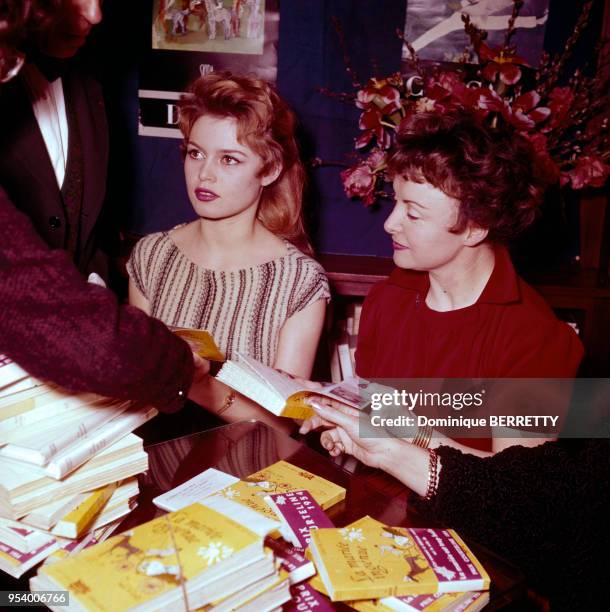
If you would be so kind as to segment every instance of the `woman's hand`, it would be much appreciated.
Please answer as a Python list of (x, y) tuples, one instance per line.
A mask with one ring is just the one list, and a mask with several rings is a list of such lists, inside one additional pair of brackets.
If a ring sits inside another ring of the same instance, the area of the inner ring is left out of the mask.
[[(335, 427), (335, 423), (325, 419), (317, 413), (312, 417), (303, 421), (300, 427), (299, 432), (300, 434), (305, 435), (311, 432)], [(321, 406), (325, 405), (334, 408), (344, 405), (329, 398), (323, 397), (316, 397), (306, 400), (312, 407), (320, 405)], [(317, 388), (322, 388), (322, 384), (309, 381), (310, 383), (320, 386)]]
[(368, 420), (360, 419), (358, 411), (338, 402), (325, 399), (310, 401), (317, 415), (303, 424), (301, 431), (307, 426), (308, 431), (316, 427), (332, 427), (322, 433), (321, 440), (322, 445), (333, 457), (343, 453), (350, 454), (363, 463), (372, 467), (384, 469), (389, 472), (389, 462), (400, 453), (402, 443), (399, 439), (384, 437), (361, 437), (360, 433), (366, 433), (363, 429), (369, 425), (371, 434), (380, 433), (374, 431)]

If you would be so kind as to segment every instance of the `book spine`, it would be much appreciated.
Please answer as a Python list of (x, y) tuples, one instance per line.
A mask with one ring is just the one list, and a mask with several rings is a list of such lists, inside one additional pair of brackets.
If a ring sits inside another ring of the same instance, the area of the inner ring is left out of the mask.
[(51, 532), (57, 535), (70, 538), (77, 538), (87, 529), (99, 514), (113, 494), (116, 491), (118, 483), (111, 484), (91, 492), (85, 500), (61, 519), (57, 523)]
[(98, 453), (152, 418), (157, 414), (157, 410), (151, 406), (146, 408), (120, 415), (92, 434), (84, 438), (61, 454), (53, 458), (46, 467), (45, 474), (53, 478), (59, 480), (77, 468)]
[(27, 372), (9, 358), (4, 355), (0, 355), (0, 388), (7, 387), (29, 376)]
[[(15, 404), (6, 407), (6, 411), (12, 411), (16, 408), (20, 413), (0, 421), (0, 434), (9, 433), (21, 427), (31, 425), (55, 416), (63, 414), (75, 408), (92, 403), (101, 398), (94, 394), (83, 394), (72, 396), (62, 397), (60, 393), (52, 391), (41, 396), (33, 398), (29, 398)], [(23, 404), (24, 411), (19, 410), (18, 404)]]
[(37, 448), (32, 448), (25, 445), (29, 442), (10, 444), (0, 450), (1, 455), (43, 467), (48, 463), (51, 458), (73, 443), (98, 429), (128, 409), (130, 402), (123, 402), (117, 405), (93, 407), (91, 414), (83, 417), (78, 424), (67, 424), (65, 433), (55, 436), (53, 440), (43, 444)]

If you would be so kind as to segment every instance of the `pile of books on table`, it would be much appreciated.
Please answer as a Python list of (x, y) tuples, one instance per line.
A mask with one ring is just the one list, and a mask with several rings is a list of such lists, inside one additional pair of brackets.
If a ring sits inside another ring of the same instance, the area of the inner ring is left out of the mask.
[(16, 364), (0, 355), (0, 569), (16, 577), (47, 558), (57, 560), (105, 538), (134, 506), (138, 493), (137, 474), (147, 469), (148, 462), (141, 439), (130, 432), (157, 414), (155, 409), (107, 399), (93, 394), (72, 394), (32, 378)]
[(445, 529), (410, 529), (387, 526), (367, 516), (345, 527), (336, 528), (325, 511), (344, 500), (346, 489), (282, 460), (242, 480), (212, 469), (153, 500), (158, 506), (171, 512), (57, 563), (42, 566), (30, 582), (31, 590), (69, 590), (71, 610), (159, 610), (163, 609), (248, 610), (263, 612), (281, 608), (289, 611), (334, 610), (333, 602), (342, 602), (358, 610), (478, 610), (488, 602), (489, 576), (456, 533)]

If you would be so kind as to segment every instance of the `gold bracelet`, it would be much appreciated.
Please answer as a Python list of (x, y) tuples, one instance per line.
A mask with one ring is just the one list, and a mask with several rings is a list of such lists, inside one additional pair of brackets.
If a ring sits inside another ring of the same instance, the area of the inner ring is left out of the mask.
[(220, 408), (216, 411), (216, 415), (219, 416), (225, 412), (232, 406), (235, 401), (237, 396), (234, 391), (230, 391), (225, 398)]
[(428, 477), (427, 488), (424, 497), (424, 501), (429, 501), (436, 494), (438, 487), (438, 455), (434, 449), (428, 449), (429, 456)]
[(433, 431), (432, 425), (419, 426), (417, 432), (411, 443), (414, 445), (425, 449), (429, 447)]

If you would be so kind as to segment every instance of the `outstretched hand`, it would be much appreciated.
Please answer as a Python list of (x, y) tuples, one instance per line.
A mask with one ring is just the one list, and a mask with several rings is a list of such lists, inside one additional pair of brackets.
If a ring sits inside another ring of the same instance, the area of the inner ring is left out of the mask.
[(305, 435), (312, 431), (316, 431), (335, 427), (336, 423), (331, 420), (325, 419), (316, 408), (326, 406), (332, 409), (338, 409), (343, 407), (353, 415), (357, 416), (358, 412), (337, 401), (324, 397), (318, 397), (314, 398), (310, 398), (306, 401), (316, 410), (316, 414), (302, 423), (298, 433)]
[(361, 437), (361, 433), (375, 435), (374, 428), (369, 424), (368, 420), (360, 419), (358, 411), (343, 404), (324, 398), (323, 400), (310, 402), (316, 412), (316, 416), (304, 423), (301, 429), (302, 434), (304, 428), (310, 431), (315, 428), (324, 427), (329, 428), (321, 434), (321, 443), (331, 456), (337, 456), (343, 453), (351, 455), (363, 463), (370, 466), (383, 469), (388, 456), (399, 451), (401, 441), (395, 438), (379, 437)]

